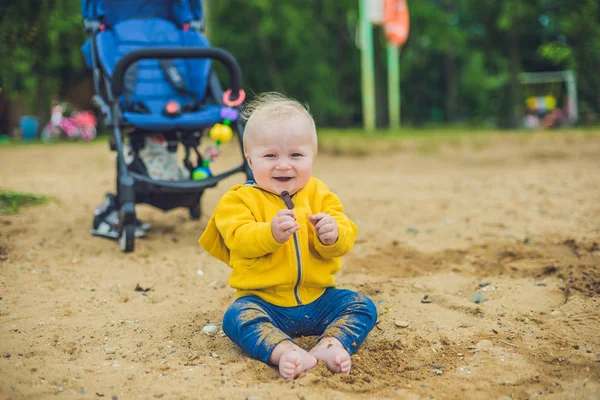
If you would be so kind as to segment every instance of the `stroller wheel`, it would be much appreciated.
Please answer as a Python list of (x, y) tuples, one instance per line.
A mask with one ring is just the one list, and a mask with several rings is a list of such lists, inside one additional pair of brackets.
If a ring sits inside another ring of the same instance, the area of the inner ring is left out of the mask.
[(194, 206), (189, 208), (190, 215), (190, 219), (193, 220), (199, 220), (201, 216), (201, 209), (200, 204), (198, 204)]
[(123, 227), (119, 238), (119, 242), (121, 251), (126, 253), (134, 251), (135, 237), (135, 224), (128, 224)]

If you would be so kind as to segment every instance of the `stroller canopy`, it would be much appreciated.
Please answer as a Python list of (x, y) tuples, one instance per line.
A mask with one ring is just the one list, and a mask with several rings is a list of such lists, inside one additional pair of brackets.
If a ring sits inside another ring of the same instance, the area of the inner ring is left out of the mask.
[(107, 25), (112, 26), (121, 21), (136, 18), (160, 18), (169, 20), (179, 25), (196, 20), (202, 20), (203, 14), (201, 0), (82, 0), (82, 15), (84, 19), (93, 20), (98, 20)]

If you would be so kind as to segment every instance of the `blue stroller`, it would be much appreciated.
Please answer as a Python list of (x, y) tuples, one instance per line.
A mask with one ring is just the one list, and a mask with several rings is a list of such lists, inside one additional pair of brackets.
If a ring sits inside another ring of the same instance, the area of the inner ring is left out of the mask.
[[(117, 234), (122, 252), (133, 252), (136, 234), (136, 204), (145, 203), (166, 211), (178, 207), (188, 208), (192, 219), (199, 219), (201, 214), (200, 200), (205, 189), (216, 186), (221, 180), (239, 172), (251, 180), (252, 174), (243, 156), (243, 129), (238, 117), (238, 106), (243, 102), (245, 94), (241, 87), (241, 72), (237, 61), (226, 51), (210, 47), (206, 38), (202, 35), (203, 25), (201, 0), (82, 0), (84, 27), (90, 37), (82, 49), (87, 62), (93, 72), (95, 91), (94, 101), (101, 111), (106, 126), (113, 128), (110, 149), (117, 152), (117, 187), (115, 201), (118, 211)], [(175, 152), (181, 143), (185, 150), (184, 164), (191, 178), (176, 181), (151, 179), (139, 155), (147, 139), (158, 135), (166, 139), (168, 151)], [(217, 145), (230, 139), (233, 134), (237, 137), (242, 155), (240, 165), (216, 175), (209, 170), (207, 156), (203, 157), (199, 150), (201, 140), (211, 128), (216, 128), (216, 134), (210, 133)], [(224, 92), (216, 74), (211, 67), (211, 59), (223, 63), (229, 74), (229, 89)], [(127, 145), (131, 150), (133, 161), (127, 162), (124, 152)]]

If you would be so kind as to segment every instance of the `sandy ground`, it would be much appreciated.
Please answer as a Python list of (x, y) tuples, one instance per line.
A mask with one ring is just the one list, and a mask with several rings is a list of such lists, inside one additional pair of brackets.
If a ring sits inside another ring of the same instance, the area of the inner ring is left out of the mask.
[[(155, 226), (146, 239), (137, 240), (134, 254), (122, 254), (115, 242), (90, 236), (92, 210), (114, 183), (113, 155), (104, 143), (0, 148), (0, 187), (55, 196), (60, 202), (23, 210), (19, 215), (0, 216), (0, 397), (11, 399), (36, 398), (297, 399), (445, 398), (504, 399), (509, 398), (592, 399), (600, 397), (600, 137), (574, 133), (568, 135), (504, 136), (450, 142), (432, 149), (417, 142), (403, 142), (361, 157), (320, 153), (315, 173), (343, 198), (348, 213), (360, 227), (359, 239), (338, 279), (338, 285), (365, 293), (377, 303), (380, 314), (378, 324), (354, 358), (350, 376), (331, 375), (322, 364), (290, 383), (280, 379), (275, 369), (245, 356), (220, 331), (210, 337), (201, 330), (208, 323), (218, 324), (234, 293), (227, 285), (229, 268), (208, 256), (196, 242), (208, 220), (190, 221), (182, 208), (165, 214), (147, 206), (138, 206), (138, 215)], [(206, 213), (211, 211), (220, 195), (231, 185), (244, 180), (239, 174), (206, 192), (202, 200)], [(478, 292), (488, 300), (477, 305), (472, 299)], [(311, 347), (315, 338), (301, 338), (299, 344)], [(149, 292), (134, 291), (138, 284)]]

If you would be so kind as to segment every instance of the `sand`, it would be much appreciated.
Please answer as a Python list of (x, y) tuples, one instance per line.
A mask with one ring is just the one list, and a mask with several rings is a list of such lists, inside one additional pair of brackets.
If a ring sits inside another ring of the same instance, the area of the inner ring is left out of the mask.
[[(55, 196), (59, 201), (0, 217), (0, 397), (9, 399), (72, 398), (256, 399), (511, 398), (590, 399), (600, 397), (600, 136), (574, 132), (567, 135), (509, 135), (451, 141), (432, 147), (415, 140), (353, 155), (336, 155), (324, 151), (319, 156), (314, 172), (342, 197), (347, 212), (360, 226), (359, 238), (337, 279), (338, 286), (366, 293), (378, 305), (379, 322), (355, 356), (350, 376), (332, 375), (322, 364), (293, 381), (283, 381), (274, 368), (248, 358), (219, 330), (222, 314), (235, 297), (227, 282), (230, 268), (208, 256), (196, 243), (220, 194), (244, 177), (234, 176), (203, 195), (204, 217), (191, 222), (185, 209), (165, 213), (147, 206), (138, 206), (138, 216), (154, 225), (147, 238), (137, 240), (135, 253), (121, 253), (116, 242), (90, 236), (92, 211), (114, 184), (113, 154), (105, 143), (0, 147), (0, 187)], [(236, 148), (227, 146), (223, 162), (236, 161)], [(211, 335), (202, 332), (207, 324), (217, 324), (218, 331)], [(315, 338), (300, 338), (301, 346), (313, 346)]]

